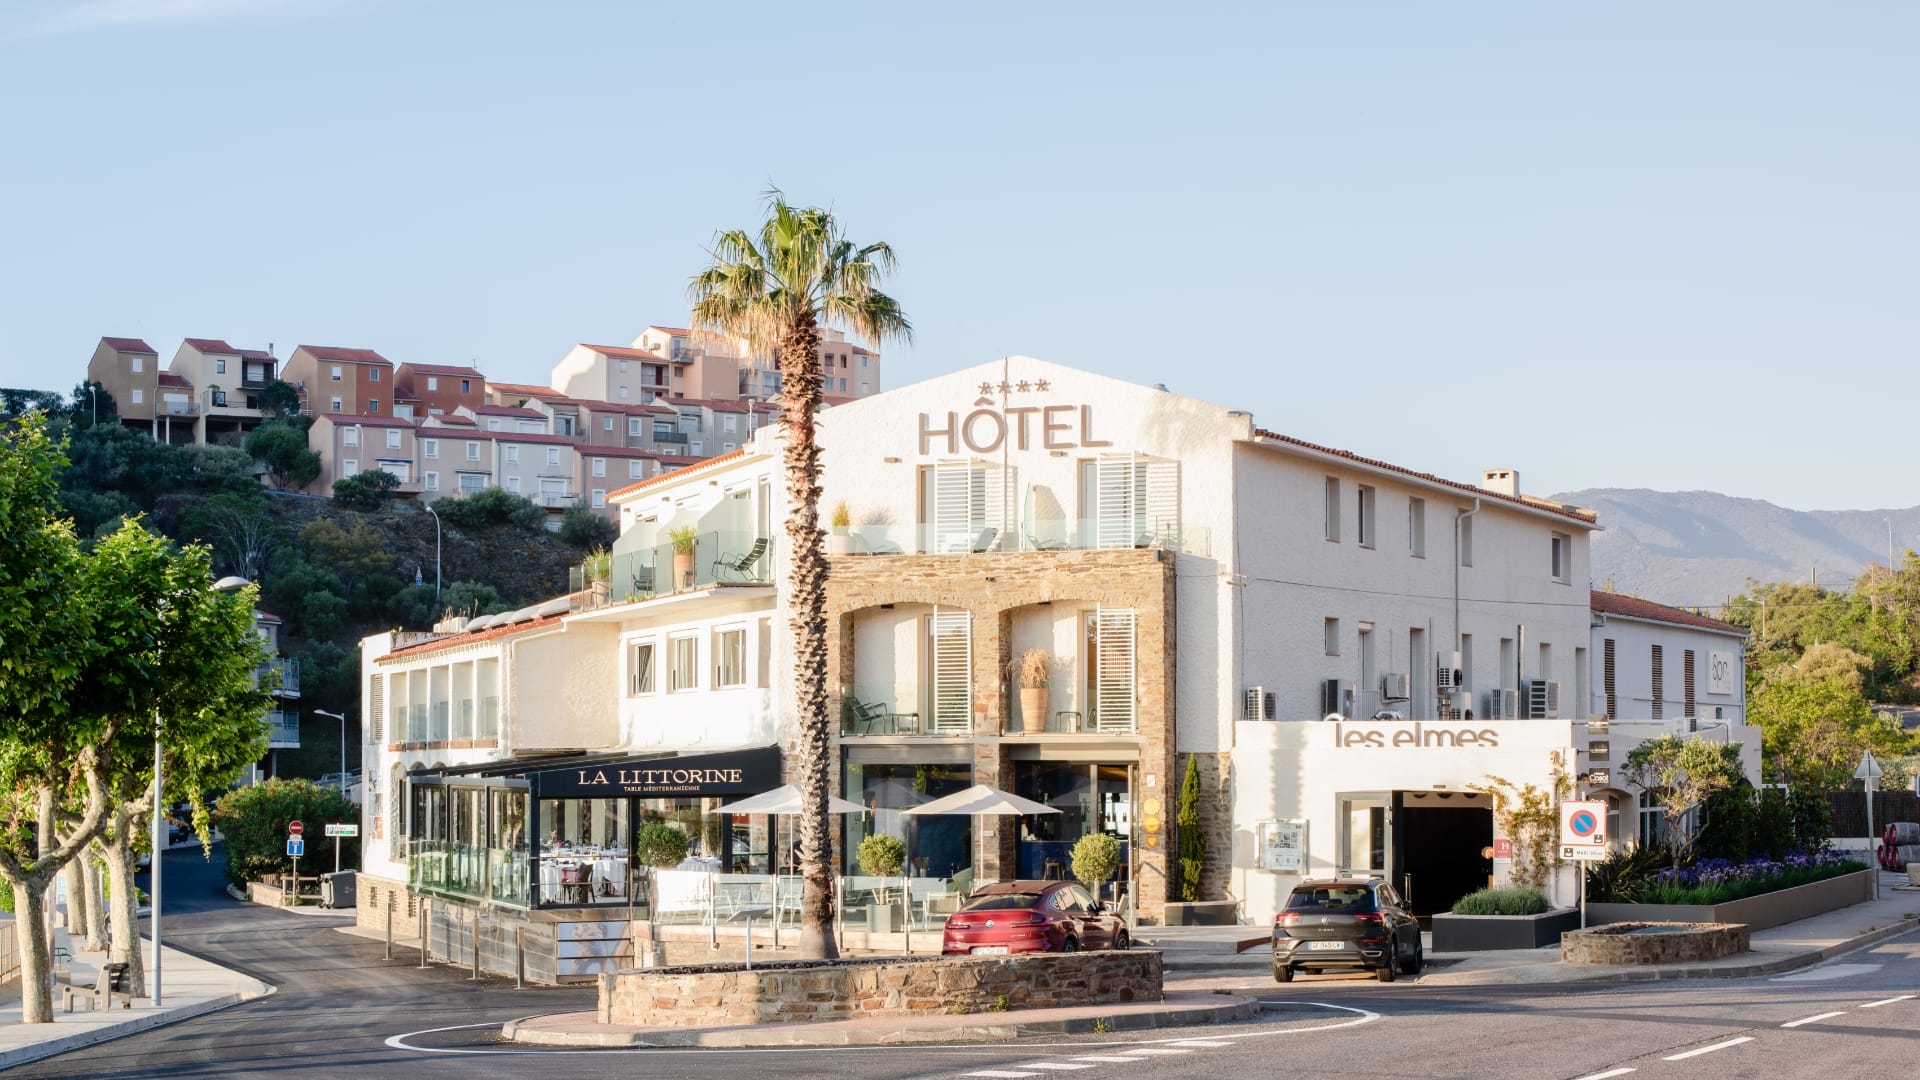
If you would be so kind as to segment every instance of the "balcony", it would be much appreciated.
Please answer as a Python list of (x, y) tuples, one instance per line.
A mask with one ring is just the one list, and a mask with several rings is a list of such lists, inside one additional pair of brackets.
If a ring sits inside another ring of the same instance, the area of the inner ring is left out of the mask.
[(696, 534), (692, 552), (681, 556), (671, 542), (645, 543), (614, 553), (610, 561), (610, 577), (604, 588), (581, 567), (573, 568), (569, 576), (575, 610), (588, 610), (680, 592), (689, 592), (730, 586), (771, 584), (774, 558), (774, 540), (745, 532), (713, 531)]
[(300, 746), (299, 722), (297, 714), (273, 710), (266, 714), (265, 719), (268, 725), (269, 749), (294, 749)]
[(686, 433), (675, 431), (654, 431), (652, 438), (653, 442), (661, 444), (673, 444), (686, 445), (690, 440)]
[(199, 409), (196, 403), (190, 400), (166, 399), (159, 402), (156, 409), (156, 414), (163, 416), (193, 416), (199, 414)]
[(563, 509), (570, 506), (579, 501), (581, 493), (575, 492), (563, 492), (541, 491), (530, 497), (536, 505), (550, 509), (559, 508)]
[(275, 658), (255, 669), (256, 684), (265, 687), (271, 687), (276, 696), (289, 697), (298, 697), (300, 692), (300, 668), (298, 660)]
[(1143, 549), (1152, 548), (1205, 557), (1211, 555), (1210, 530), (1202, 526), (1184, 526), (1177, 522), (1151, 523), (1143, 519), (1057, 519), (1023, 523), (1019, 534), (1009, 534), (981, 522), (937, 526), (930, 524), (880, 525), (855, 525), (848, 528), (848, 555), (949, 554), (959, 555), (989, 552), (1030, 552)]

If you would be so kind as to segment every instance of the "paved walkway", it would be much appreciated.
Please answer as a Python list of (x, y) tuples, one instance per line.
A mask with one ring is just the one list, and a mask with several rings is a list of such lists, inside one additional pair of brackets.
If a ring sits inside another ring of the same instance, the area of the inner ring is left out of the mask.
[[(520, 1041), (558, 1045), (868, 1045), (1003, 1039), (1026, 1035), (1137, 1029), (1223, 1022), (1252, 1014), (1259, 1006), (1247, 997), (1223, 994), (1274, 987), (1265, 948), (1236, 951), (1239, 943), (1265, 938), (1264, 926), (1141, 928), (1141, 946), (1163, 950), (1167, 1000), (1157, 1003), (980, 1014), (700, 1029), (617, 1028), (598, 1024), (592, 1012), (529, 1018), (507, 1025), (507, 1035)], [(1909, 886), (1904, 874), (1882, 873), (1880, 899), (1752, 935), (1752, 952), (1711, 962), (1657, 967), (1610, 967), (1562, 964), (1555, 949), (1467, 954), (1427, 954), (1431, 965), (1418, 982), (1439, 985), (1531, 984), (1711, 977), (1751, 977), (1793, 970), (1920, 927), (1920, 887)], [(129, 1009), (57, 1011), (52, 1024), (21, 1024), (18, 982), (0, 986), (0, 1069), (155, 1027), (270, 994), (273, 987), (169, 947), (163, 960), (163, 1008), (142, 997)], [(105, 954), (76, 952), (70, 981), (90, 985)]]

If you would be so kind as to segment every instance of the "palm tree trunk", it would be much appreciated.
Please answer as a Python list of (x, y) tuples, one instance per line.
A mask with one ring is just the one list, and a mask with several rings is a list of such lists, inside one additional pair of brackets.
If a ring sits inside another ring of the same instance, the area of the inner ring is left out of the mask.
[(833, 932), (834, 898), (827, 802), (831, 780), (830, 733), (826, 689), (825, 593), (829, 569), (818, 520), (820, 451), (814, 435), (821, 385), (818, 357), (819, 327), (810, 315), (787, 333), (780, 345), (782, 420), (785, 442), (783, 455), (789, 510), (786, 525), (790, 568), (788, 600), (793, 637), (797, 737), (792, 759), (798, 766), (797, 785), (803, 795), (799, 823), (803, 886), (799, 954), (805, 959), (833, 959), (839, 955)]

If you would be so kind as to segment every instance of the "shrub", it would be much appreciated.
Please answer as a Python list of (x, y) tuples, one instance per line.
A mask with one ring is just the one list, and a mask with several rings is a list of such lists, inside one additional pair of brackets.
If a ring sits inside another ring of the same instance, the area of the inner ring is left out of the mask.
[(1189, 755), (1178, 799), (1176, 818), (1178, 838), (1178, 884), (1180, 900), (1190, 902), (1199, 901), (1206, 856), (1206, 838), (1199, 825), (1201, 788), (1196, 756)]
[(1075, 878), (1090, 888), (1098, 898), (1103, 884), (1113, 877), (1119, 862), (1119, 844), (1117, 838), (1105, 833), (1091, 833), (1081, 837), (1075, 844), (1070, 855), (1071, 868)]
[(434, 508), (445, 524), (460, 527), (475, 528), (487, 525), (512, 525), (531, 532), (545, 528), (546, 512), (526, 497), (498, 488), (486, 488), (472, 494), (458, 498), (443, 498), (435, 502)]
[(591, 549), (609, 547), (618, 536), (618, 529), (614, 522), (596, 512), (585, 502), (576, 502), (563, 513), (559, 534), (565, 542), (576, 547)]
[(296, 819), (308, 825), (315, 840), (307, 857), (313, 859), (335, 843), (341, 843), (342, 866), (358, 865), (358, 838), (338, 838), (324, 845), (317, 841), (325, 823), (359, 823), (358, 810), (335, 788), (323, 788), (308, 779), (273, 778), (229, 793), (219, 801), (212, 819), (224, 836), (227, 861), (226, 876), (236, 886), (272, 873), (291, 870), (291, 860), (286, 854), (287, 824)]
[(1635, 845), (1612, 851), (1601, 861), (1591, 864), (1587, 871), (1587, 894), (1589, 902), (1608, 903), (1627, 903), (1638, 902), (1641, 889), (1665, 866), (1664, 852), (1657, 848)]
[(857, 860), (864, 873), (870, 876), (887, 877), (898, 875), (905, 864), (905, 845), (901, 839), (891, 835), (875, 833), (864, 837), (857, 848)]
[(1722, 859), (1701, 859), (1690, 866), (1660, 870), (1639, 891), (1639, 902), (1657, 904), (1702, 905), (1719, 904), (1857, 872), (1865, 867), (1843, 854), (1830, 851), (1793, 853), (1780, 860), (1757, 858), (1738, 865)]
[(646, 864), (658, 868), (672, 868), (686, 858), (690, 847), (690, 839), (687, 833), (677, 826), (664, 822), (649, 822), (641, 827), (637, 836), (637, 851), (641, 861)]
[(1467, 895), (1456, 902), (1452, 909), (1453, 914), (1470, 915), (1533, 915), (1545, 913), (1550, 908), (1547, 900), (1538, 890), (1518, 887), (1484, 889)]

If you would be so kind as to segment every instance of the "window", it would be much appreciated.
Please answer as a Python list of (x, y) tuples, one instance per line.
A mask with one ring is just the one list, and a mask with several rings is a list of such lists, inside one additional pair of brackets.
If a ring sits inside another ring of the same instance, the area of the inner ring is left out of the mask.
[(439, 455), (439, 440), (435, 439), (427, 439), (422, 442), (423, 448), (423, 457), (427, 459), (437, 459)]
[(1663, 719), (1664, 691), (1663, 648), (1660, 644), (1651, 645), (1650, 666), (1651, 706), (1650, 711), (1651, 718), (1655, 720)]
[(1370, 486), (1358, 486), (1358, 494), (1356, 510), (1356, 539), (1359, 546), (1371, 548), (1375, 546), (1375, 489)]
[(466, 444), (466, 459), (470, 461), (476, 461), (480, 459), (480, 444), (475, 441), (468, 441)]
[(1323, 620), (1323, 644), (1325, 654), (1331, 656), (1340, 656), (1340, 628), (1338, 619), (1329, 617)]
[(486, 476), (468, 473), (460, 473), (459, 478), (459, 489), (464, 494), (471, 494), (483, 490), (486, 485)]
[(1408, 531), (1409, 552), (1415, 558), (1425, 558), (1426, 527), (1425, 522), (1425, 500), (1418, 498), (1409, 498)]
[(651, 640), (631, 642), (628, 648), (628, 696), (651, 694), (655, 691), (655, 659), (656, 643)]
[(342, 397), (335, 396), (330, 399), (330, 411), (336, 413), (341, 412), (343, 408)]
[(604, 477), (606, 474), (606, 458), (596, 457), (592, 459), (592, 475), (595, 477)]
[(402, 434), (399, 429), (389, 429), (386, 433), (386, 444), (388, 448), (395, 449), (401, 447), (401, 438)]
[(508, 464), (517, 464), (519, 461), (519, 445), (509, 444), (505, 449), (505, 459)]
[(1325, 539), (1337, 543), (1340, 539), (1340, 481), (1336, 478), (1328, 476), (1325, 480)]
[(380, 381), (380, 372), (378, 368), (369, 368), (369, 381), (374, 382)]
[(131, 365), (131, 371), (135, 373), (139, 373), (143, 371), (144, 365), (144, 360), (142, 356), (135, 355), (130, 357)]
[(346, 427), (342, 429), (342, 445), (349, 447), (357, 447), (359, 443), (360, 428), (356, 427)]
[(640, 418), (636, 417), (629, 417), (627, 431), (628, 435), (632, 437), (638, 437), (642, 435), (642, 422)]
[(424, 474), (424, 489), (430, 491), (435, 491), (439, 490), (439, 473), (430, 471)]
[(715, 668), (715, 687), (733, 687), (746, 685), (747, 675), (746, 667), (745, 630), (742, 626), (717, 630), (714, 634), (713, 649)]
[(462, 378), (460, 381), (460, 393), (466, 394), (471, 392), (471, 380)]
[(669, 639), (669, 669), (668, 692), (674, 692), (697, 688), (697, 638), (689, 635)]
[(1566, 534), (1557, 532), (1552, 534), (1550, 560), (1552, 577), (1556, 582), (1567, 583), (1570, 575), (1570, 537)]
[(723, 432), (731, 433), (736, 431), (736, 417), (730, 414), (722, 416)]
[(547, 447), (547, 465), (556, 467), (559, 463), (559, 447)]
[(865, 368), (869, 366), (869, 357), (863, 354), (860, 358), (860, 367)]
[(516, 475), (508, 476), (507, 490), (514, 493), (520, 493), (522, 489), (522, 481), (520, 476)]
[(731, 442), (723, 443), (723, 452), (733, 452), (736, 448), (736, 444)]
[(636, 479), (644, 477), (644, 462), (637, 460), (630, 460), (628, 464), (629, 478)]
[[(143, 388), (132, 388), (132, 397), (131, 399), (134, 404), (141, 404), (144, 400), (144, 393)], [(338, 408), (336, 399), (335, 412)]]
[(1469, 567), (1473, 566), (1473, 523), (1476, 515), (1464, 512), (1457, 517), (1457, 531), (1458, 561), (1460, 566)]
[(629, 395), (628, 387), (624, 385), (618, 387), (618, 398), (622, 400), (628, 399)]
[(500, 420), (496, 418), (489, 418), (487, 421), (487, 430), (492, 431), (500, 431)]
[(330, 377), (331, 381), (341, 381), (343, 377), (343, 368), (339, 365), (332, 365), (330, 369)]
[(438, 388), (438, 384), (437, 377), (429, 376), (427, 379), (427, 389), (430, 391), (436, 391)]
[(342, 477), (351, 477), (359, 474), (359, 465), (357, 459), (344, 459), (342, 463)]
[(603, 417), (603, 431), (610, 432), (614, 431), (614, 421), (613, 417)]
[(215, 370), (216, 374), (225, 374), (227, 369), (225, 358), (215, 358)]
[(368, 404), (368, 411), (369, 415), (379, 413), (380, 409), (380, 399), (369, 399)]
[(844, 394), (847, 389), (847, 379), (843, 377), (837, 380), (838, 384), (838, 390)]
[(624, 360), (620, 360), (618, 363), (618, 369), (620, 372), (624, 372), (628, 370), (628, 361)]
[(595, 508), (604, 508), (606, 504), (606, 491), (602, 488), (592, 489), (592, 506)]

